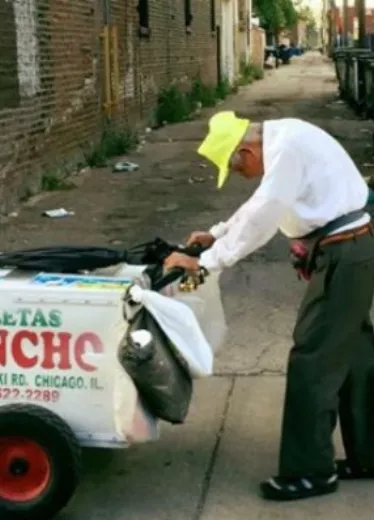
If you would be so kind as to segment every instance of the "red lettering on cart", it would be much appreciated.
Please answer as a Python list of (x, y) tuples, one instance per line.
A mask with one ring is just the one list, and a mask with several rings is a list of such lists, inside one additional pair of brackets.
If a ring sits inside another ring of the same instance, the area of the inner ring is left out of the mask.
[(12, 352), (13, 358), (18, 366), (26, 369), (35, 367), (38, 362), (38, 358), (36, 355), (32, 356), (26, 356), (23, 350), (24, 343), (27, 342), (31, 343), (35, 348), (38, 344), (38, 337), (37, 333), (25, 330), (22, 330), (15, 333), (13, 337), (12, 344)]
[(5, 366), (6, 364), (6, 341), (8, 333), (8, 331), (4, 330), (0, 330), (0, 364), (1, 366)]
[[(57, 368), (61, 370), (68, 370), (72, 368), (70, 360), (70, 355), (69, 348), (72, 335), (64, 332), (59, 333), (49, 332), (42, 332), (40, 335), (44, 342), (44, 359), (40, 367), (48, 370), (56, 368), (54, 360), (57, 356), (59, 360)], [(57, 339), (58, 344), (54, 343), (55, 339)]]
[(88, 372), (92, 372), (97, 369), (94, 365), (86, 363), (84, 359), (87, 349), (90, 345), (92, 350), (95, 354), (99, 354), (104, 352), (104, 347), (102, 343), (100, 338), (94, 333), (87, 332), (80, 335), (77, 339), (75, 343), (75, 358), (78, 365), (81, 369)]
[(10, 357), (20, 369), (30, 369), (38, 366), (45, 370), (51, 370), (56, 369), (66, 371), (71, 370), (74, 364), (83, 371), (88, 372), (95, 372), (97, 367), (86, 359), (90, 353), (98, 355), (104, 353), (104, 346), (99, 336), (92, 332), (85, 332), (81, 334), (74, 340), (71, 333), (65, 332), (57, 332), (45, 331), (40, 333), (28, 330), (20, 330), (12, 334), (8, 329), (0, 329), (0, 366), (6, 367)]

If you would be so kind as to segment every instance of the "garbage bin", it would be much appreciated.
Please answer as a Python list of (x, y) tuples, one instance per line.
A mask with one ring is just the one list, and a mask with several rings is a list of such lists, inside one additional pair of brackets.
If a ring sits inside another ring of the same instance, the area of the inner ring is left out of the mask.
[(346, 75), (346, 54), (343, 49), (339, 49), (335, 51), (333, 56), (335, 65), (335, 69), (338, 82), (339, 86), (339, 91), (342, 98), (345, 99), (347, 94)]
[(374, 52), (372, 52), (368, 56), (360, 57), (359, 60), (363, 69), (363, 78), (364, 84), (363, 93), (364, 99), (362, 105), (362, 112), (364, 112), (365, 116), (370, 118), (374, 117)]
[(366, 60), (372, 53), (370, 49), (342, 48), (334, 52), (334, 59), (336, 71), (341, 97), (357, 110), (361, 111), (365, 105), (365, 98), (364, 89), (360, 84), (360, 68), (365, 66)]

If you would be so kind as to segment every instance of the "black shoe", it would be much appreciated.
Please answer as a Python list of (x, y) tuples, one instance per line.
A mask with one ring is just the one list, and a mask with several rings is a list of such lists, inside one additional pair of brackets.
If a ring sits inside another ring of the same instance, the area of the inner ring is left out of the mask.
[(275, 477), (271, 478), (265, 482), (261, 483), (261, 490), (264, 498), (268, 500), (285, 501), (310, 498), (335, 492), (338, 488), (338, 474), (333, 474), (326, 477), (305, 477), (295, 478)]
[(354, 464), (352, 464), (347, 460), (337, 460), (336, 462), (337, 472), (340, 480), (346, 480), (372, 479), (374, 479), (374, 468), (361, 468)]

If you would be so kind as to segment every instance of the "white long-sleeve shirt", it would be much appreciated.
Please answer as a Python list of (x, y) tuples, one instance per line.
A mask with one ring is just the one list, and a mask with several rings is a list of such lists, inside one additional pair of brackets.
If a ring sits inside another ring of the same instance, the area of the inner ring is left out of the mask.
[[(368, 198), (368, 187), (353, 161), (341, 145), (330, 135), (318, 127), (298, 119), (281, 119), (265, 122), (263, 129), (263, 141), (264, 175), (260, 185), (252, 196), (228, 221), (217, 224), (210, 231), (216, 239), (215, 244), (201, 255), (200, 264), (210, 271), (219, 270), (231, 266), (265, 244), (280, 230), (286, 237), (293, 238), (303, 236), (337, 218), (352, 211), (364, 208)], [(336, 231), (335, 233), (369, 223), (370, 216), (366, 214), (359, 220)]]

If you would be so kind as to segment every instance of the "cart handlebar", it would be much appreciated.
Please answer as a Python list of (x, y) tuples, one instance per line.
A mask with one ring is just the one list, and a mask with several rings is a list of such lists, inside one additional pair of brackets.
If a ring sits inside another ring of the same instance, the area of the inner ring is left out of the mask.
[(186, 274), (185, 269), (179, 267), (175, 267), (177, 268), (174, 268), (169, 271), (155, 282), (152, 285), (152, 290), (159, 292), (160, 291), (165, 287), (173, 283), (184, 276)]
[[(161, 291), (165, 287), (173, 283), (186, 275), (186, 269), (179, 267), (175, 267), (166, 273), (162, 272), (161, 276), (157, 279), (155, 281), (153, 276), (152, 290), (157, 291)], [(206, 249), (205, 247), (198, 243), (189, 246), (183, 247), (176, 247), (174, 251), (179, 253), (194, 257), (199, 257)]]

